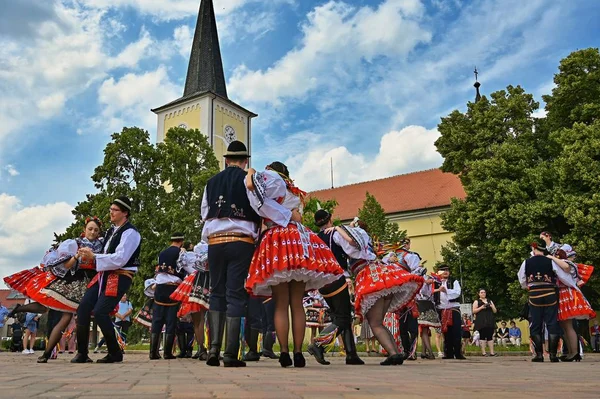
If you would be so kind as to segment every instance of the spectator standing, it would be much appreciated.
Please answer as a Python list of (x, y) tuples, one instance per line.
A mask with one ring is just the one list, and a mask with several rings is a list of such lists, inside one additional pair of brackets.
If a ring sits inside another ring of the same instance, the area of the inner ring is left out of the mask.
[(22, 352), (24, 354), (34, 354), (34, 348), (37, 330), (37, 323), (41, 315), (34, 313), (26, 313), (24, 326), (26, 330), (23, 342), (24, 348)]
[(118, 311), (115, 315), (115, 324), (120, 331), (124, 341), (127, 342), (127, 334), (130, 327), (132, 323), (131, 320), (131, 315), (133, 311), (133, 307), (131, 303), (127, 298), (127, 294), (124, 294), (121, 299), (118, 305)]
[(7, 318), (7, 316), (9, 312), (7, 308), (0, 301), (0, 338), (6, 336), (6, 331), (5, 322)]
[(509, 333), (509, 339), (512, 345), (519, 346), (521, 345), (521, 331), (519, 327), (517, 327), (515, 322), (511, 320), (510, 324)]
[(598, 320), (594, 320), (594, 325), (590, 328), (591, 342), (593, 350), (593, 351), (597, 353), (600, 352), (600, 327), (598, 324)]
[(476, 315), (474, 327), (475, 330), (479, 331), (480, 335), (480, 343), (483, 356), (488, 356), (486, 352), (486, 343), (489, 349), (489, 356), (498, 356), (494, 351), (494, 343), (493, 339), (494, 331), (496, 326), (494, 318), (494, 313), (498, 312), (492, 301), (487, 298), (485, 289), (479, 289), (479, 298), (473, 304), (473, 314)]
[(464, 313), (463, 315), (462, 322), (462, 339), (463, 343), (462, 348), (463, 354), (465, 353), (466, 349), (466, 347), (469, 343), (471, 339), (471, 332), (470, 332), (473, 324), (468, 314)]
[(505, 346), (507, 346), (508, 340), (509, 342), (509, 330), (507, 327), (507, 323), (504, 321), (501, 322), (501, 326), (497, 331), (497, 341), (498, 345)]

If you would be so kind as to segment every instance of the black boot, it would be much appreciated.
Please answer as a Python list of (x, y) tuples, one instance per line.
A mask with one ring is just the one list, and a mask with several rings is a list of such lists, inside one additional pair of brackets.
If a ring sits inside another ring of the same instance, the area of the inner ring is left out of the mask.
[(224, 367), (245, 367), (246, 365), (245, 361), (238, 360), (238, 355), (240, 343), (241, 317), (226, 317), (226, 328), (227, 334), (225, 350), (223, 354)]
[(121, 348), (116, 337), (114, 330), (109, 333), (104, 335), (105, 340), (108, 352), (108, 354), (103, 358), (97, 360), (96, 363), (118, 363), (123, 361), (123, 353)]
[(342, 332), (342, 336), (346, 352), (346, 365), (364, 365), (364, 361), (361, 360), (357, 354), (356, 349), (353, 330), (351, 328), (347, 328)]
[(219, 357), (222, 344), (223, 335), (226, 317), (226, 314), (223, 312), (209, 311), (207, 317), (208, 317), (210, 349), (206, 363), (210, 366), (220, 366)]
[(532, 335), (531, 338), (534, 347), (535, 355), (531, 360), (533, 362), (542, 362), (544, 361), (543, 352), (543, 343), (541, 335)]
[(320, 339), (321, 344), (311, 343), (308, 347), (308, 351), (315, 359), (319, 363), (323, 365), (330, 365), (329, 361), (325, 360), (324, 356), (325, 352), (323, 345), (327, 345), (334, 341), (339, 333), (341, 328), (334, 323), (330, 323), (327, 327), (322, 330), (317, 339)]
[(47, 363), (51, 356), (51, 350), (49, 354), (47, 351), (43, 351), (45, 352), (40, 356), (38, 357), (37, 362), (38, 363)]
[(149, 359), (152, 360), (156, 360), (161, 359), (161, 357), (159, 353), (160, 337), (160, 333), (153, 333), (151, 334), (150, 343), (150, 348)]
[(260, 356), (257, 349), (258, 343), (258, 339), (260, 331), (256, 329), (248, 329), (251, 331), (247, 334), (247, 338), (248, 351), (245, 355), (243, 359), (245, 361), (260, 361)]
[(559, 358), (557, 356), (557, 350), (560, 337), (559, 335), (551, 334), (550, 333), (548, 339), (548, 343), (550, 362), (559, 362)]
[(89, 326), (76, 325), (76, 330), (77, 348), (78, 352), (75, 356), (71, 361), (71, 363), (93, 363), (93, 361), (89, 358), (88, 354), (89, 336)]
[(273, 350), (273, 346), (275, 342), (275, 336), (274, 332), (270, 331), (268, 331), (263, 334), (263, 347), (262, 356), (267, 357), (271, 359), (279, 359), (279, 356), (274, 353)]
[(184, 358), (186, 357), (187, 349), (187, 345), (185, 333), (178, 333), (177, 336), (178, 344), (180, 352), (179, 353), (176, 357), (179, 358)]
[(177, 358), (172, 354), (175, 337), (175, 334), (165, 334), (165, 341), (163, 354), (163, 358), (167, 360), (173, 359)]

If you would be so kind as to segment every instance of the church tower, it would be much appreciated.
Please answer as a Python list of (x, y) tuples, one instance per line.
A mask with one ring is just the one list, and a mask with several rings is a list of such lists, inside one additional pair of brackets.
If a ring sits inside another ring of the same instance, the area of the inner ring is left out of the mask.
[(219, 44), (214, 8), (212, 0), (201, 0), (196, 27), (194, 35), (183, 96), (167, 104), (151, 110), (158, 116), (157, 142), (162, 142), (168, 130), (173, 127), (183, 127), (187, 129), (198, 129), (206, 136), (223, 168), (224, 164), (223, 156), (230, 141), (237, 140), (244, 142), (251, 152), (251, 119), (257, 115), (228, 99)]

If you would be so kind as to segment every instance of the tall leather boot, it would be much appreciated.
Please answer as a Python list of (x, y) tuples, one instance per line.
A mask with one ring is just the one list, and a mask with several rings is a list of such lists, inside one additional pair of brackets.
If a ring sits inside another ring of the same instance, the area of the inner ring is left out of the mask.
[(116, 336), (114, 331), (112, 331), (112, 334), (106, 334), (104, 336), (108, 352), (108, 354), (103, 358), (97, 360), (97, 363), (118, 363), (123, 361), (123, 353), (119, 344)]
[(325, 329), (324, 328), (316, 339), (315, 337), (315, 341), (319, 340), (320, 344), (314, 342), (308, 345), (308, 351), (315, 359), (319, 363), (323, 365), (330, 365), (329, 361), (325, 360), (324, 356), (325, 352), (325, 348), (322, 346), (328, 345), (336, 339), (340, 332), (340, 327), (334, 323), (330, 323)]
[(182, 358), (186, 357), (187, 348), (187, 344), (186, 337), (185, 333), (178, 333), (177, 336), (178, 344), (180, 352), (179, 353), (176, 357), (178, 358)]
[(172, 354), (175, 337), (175, 334), (165, 334), (165, 342), (163, 354), (163, 358), (168, 360), (172, 359), (176, 359), (176, 357)]
[(89, 326), (76, 325), (77, 353), (70, 363), (92, 363), (93, 361), (89, 358), (88, 354), (89, 336)]
[(267, 357), (271, 359), (279, 359), (279, 356), (277, 355), (273, 352), (273, 346), (275, 342), (275, 333), (272, 331), (268, 331), (263, 334), (263, 347), (262, 356)]
[(260, 361), (260, 356), (257, 349), (258, 343), (258, 339), (260, 331), (256, 329), (251, 329), (247, 335), (247, 344), (249, 349), (242, 360), (247, 361)]
[(346, 352), (346, 365), (363, 365), (364, 361), (361, 360), (357, 354), (356, 349), (353, 330), (351, 328), (347, 328), (342, 332), (342, 336)]
[(223, 335), (226, 317), (226, 314), (223, 312), (209, 311), (207, 315), (209, 328), (210, 349), (206, 363), (210, 366), (220, 366), (219, 356), (222, 344)]
[(241, 317), (226, 317), (226, 328), (227, 332), (226, 345), (223, 357), (224, 367), (245, 367), (246, 365), (245, 361), (238, 360), (238, 355), (240, 343)]
[(549, 352), (550, 362), (559, 362), (559, 359), (557, 355), (557, 352), (560, 336), (555, 334), (549, 334), (548, 339), (548, 346)]
[(535, 356), (530, 360), (533, 362), (542, 362), (544, 361), (543, 352), (543, 343), (542, 336), (540, 335), (533, 335), (529, 338), (531, 338), (534, 348), (535, 352)]
[(156, 360), (161, 359), (160, 352), (159, 354), (160, 338), (160, 333), (153, 333), (151, 334), (150, 343), (150, 348), (149, 359), (152, 360)]

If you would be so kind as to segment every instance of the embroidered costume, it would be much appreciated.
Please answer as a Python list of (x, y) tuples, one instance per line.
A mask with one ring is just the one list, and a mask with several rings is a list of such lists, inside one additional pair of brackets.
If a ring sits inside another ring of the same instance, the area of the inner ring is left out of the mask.
[(317, 235), (300, 223), (294, 221), (290, 222), (290, 217), (280, 211), (280, 207), (272, 204), (281, 204), (286, 210), (301, 209), (301, 193), (297, 188), (290, 186), (275, 172), (268, 170), (255, 173), (252, 178), (255, 187), (254, 194), (250, 199), (253, 206), (258, 209), (265, 218), (264, 222), (268, 229), (263, 234), (252, 260), (246, 284), (246, 289), (255, 296), (271, 296), (271, 286), (292, 281), (292, 280), (306, 282), (306, 291), (318, 289), (339, 279), (343, 272), (330, 249)]
[(145, 288), (144, 293), (148, 298), (143, 306), (136, 314), (133, 319), (133, 321), (149, 329), (151, 328), (152, 324), (152, 311), (154, 300), (154, 290), (156, 282), (155, 278), (145, 280), (144, 284)]
[(178, 265), (194, 268), (194, 272), (188, 275), (171, 295), (171, 299), (182, 303), (178, 313), (178, 317), (184, 317), (190, 314), (209, 309), (210, 281), (208, 266), (208, 246), (205, 242), (201, 242), (195, 246), (193, 251), (182, 252), (177, 262)]
[(70, 313), (75, 313), (90, 281), (96, 273), (94, 262), (77, 260), (74, 266), (69, 269), (65, 268), (64, 264), (75, 256), (79, 248), (84, 247), (91, 248), (94, 253), (100, 253), (102, 249), (102, 241), (98, 240), (90, 241), (86, 238), (68, 239), (61, 243), (57, 249), (52, 249), (46, 253), (39, 267), (22, 271), (4, 278), (6, 285), (31, 299), (50, 309)]
[(306, 327), (311, 328), (323, 328), (331, 323), (331, 319), (329, 315), (329, 307), (316, 289), (308, 292), (303, 301), (303, 305), (306, 313)]

